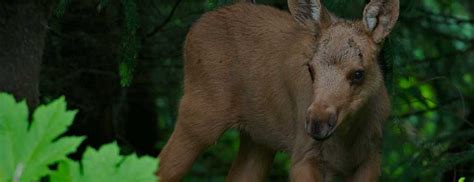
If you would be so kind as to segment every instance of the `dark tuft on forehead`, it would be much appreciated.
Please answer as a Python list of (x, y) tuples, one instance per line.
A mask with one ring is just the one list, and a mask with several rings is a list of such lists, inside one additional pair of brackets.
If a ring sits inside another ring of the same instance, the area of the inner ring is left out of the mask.
[(348, 44), (350, 48), (358, 48), (358, 46), (355, 42), (353, 38), (349, 38), (348, 40)]
[(353, 38), (349, 38), (348, 41), (349, 48), (351, 48), (355, 49), (355, 50), (358, 55), (358, 56), (361, 60), (363, 59), (363, 55), (361, 49), (357, 43), (355, 42)]

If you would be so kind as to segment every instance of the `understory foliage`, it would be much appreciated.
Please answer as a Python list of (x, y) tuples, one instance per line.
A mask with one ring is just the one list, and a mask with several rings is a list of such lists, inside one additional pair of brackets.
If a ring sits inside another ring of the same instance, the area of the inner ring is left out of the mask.
[(0, 181), (3, 182), (11, 181), (16, 182), (23, 181), (27, 182), (32, 181), (38, 181), (41, 179), (48, 179), (52, 182), (88, 182), (95, 181), (99, 182), (106, 181), (146, 181), (155, 182), (156, 178), (154, 174), (158, 165), (157, 159), (149, 157), (138, 157), (135, 155), (123, 156), (119, 154), (119, 147), (115, 143), (104, 145), (98, 150), (89, 147), (82, 158), (81, 162), (73, 161), (66, 156), (74, 152), (85, 137), (69, 136), (61, 136), (73, 122), (76, 112), (67, 110), (65, 99), (62, 97), (46, 105), (39, 106), (33, 113), (31, 124), (28, 121), (28, 110), (25, 102), (16, 102), (13, 96), (0, 92)]

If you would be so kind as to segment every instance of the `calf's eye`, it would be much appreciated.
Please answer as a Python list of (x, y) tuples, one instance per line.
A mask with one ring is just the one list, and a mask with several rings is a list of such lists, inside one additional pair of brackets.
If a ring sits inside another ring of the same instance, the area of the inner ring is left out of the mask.
[(351, 79), (351, 83), (354, 84), (355, 84), (359, 83), (363, 81), (365, 76), (365, 72), (362, 70), (358, 70), (354, 72), (353, 73)]

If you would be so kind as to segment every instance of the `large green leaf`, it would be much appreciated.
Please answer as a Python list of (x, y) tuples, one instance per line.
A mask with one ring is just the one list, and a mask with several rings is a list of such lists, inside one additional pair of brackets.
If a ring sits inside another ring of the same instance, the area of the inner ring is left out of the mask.
[(84, 137), (64, 137), (54, 140), (67, 130), (67, 128), (72, 122), (76, 112), (66, 110), (66, 103), (63, 97), (58, 99), (47, 105), (41, 106), (36, 110), (33, 116), (33, 122), (28, 129), (28, 111), (25, 101), (17, 103), (12, 95), (0, 94), (0, 181), (34, 181), (44, 176), (48, 175), (51, 171), (48, 166), (67, 158), (67, 154), (75, 151), (79, 144), (83, 141)]

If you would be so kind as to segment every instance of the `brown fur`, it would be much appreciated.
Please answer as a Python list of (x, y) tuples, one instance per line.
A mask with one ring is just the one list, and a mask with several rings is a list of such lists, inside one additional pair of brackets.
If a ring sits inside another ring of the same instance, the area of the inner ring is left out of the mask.
[[(294, 5), (303, 3), (290, 0), (292, 16), (285, 12), (266, 6), (245, 3), (232, 5), (205, 14), (190, 30), (184, 47), (185, 59), (184, 95), (181, 101), (178, 119), (174, 132), (160, 155), (160, 168), (158, 174), (162, 181), (178, 181), (185, 175), (200, 152), (215, 142), (222, 133), (231, 127), (241, 130), (241, 143), (240, 150), (227, 178), (228, 181), (264, 181), (272, 162), (275, 151), (284, 151), (291, 155), (292, 167), (290, 174), (292, 181), (331, 181), (332, 177), (337, 176), (353, 181), (377, 181), (380, 171), (380, 146), (382, 135), (382, 124), (389, 114), (389, 101), (376, 58), (380, 47), (379, 40), (382, 36), (379, 32), (376, 37), (363, 21), (349, 21), (341, 20), (330, 14), (321, 6), (321, 19), (311, 19), (301, 7)], [(351, 80), (354, 70), (363, 69), (365, 73), (365, 79), (360, 83), (352, 84)], [(386, 28), (377, 26), (377, 31), (390, 31), (396, 20)], [(334, 130), (324, 129), (331, 120), (335, 122)], [(395, 7), (382, 7), (398, 12), (398, 0)], [(318, 137), (321, 133), (326, 133), (324, 141)], [(316, 126), (319, 130), (310, 130)]]

